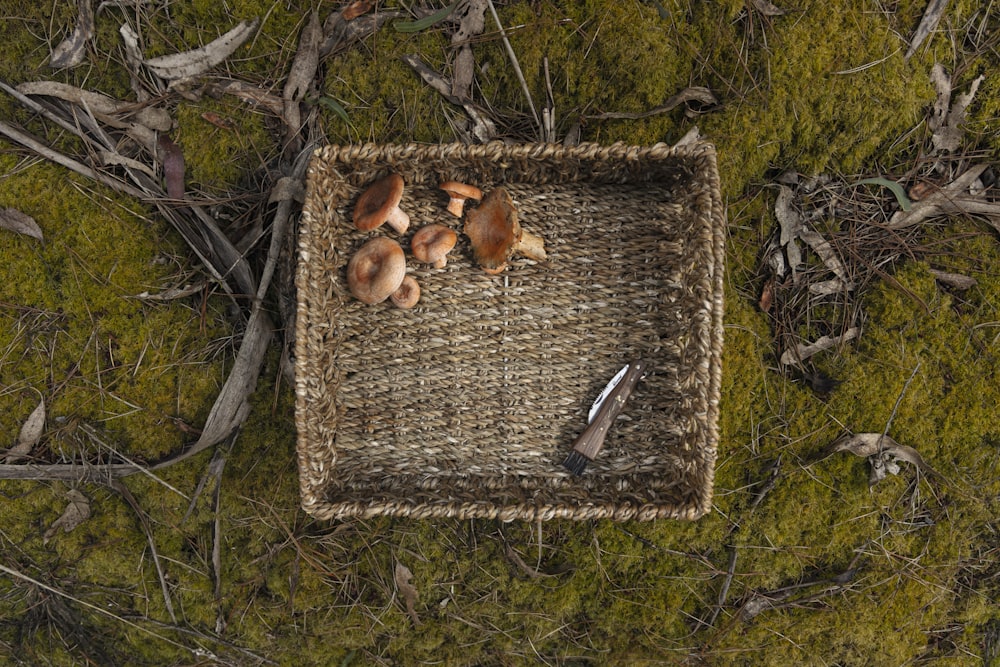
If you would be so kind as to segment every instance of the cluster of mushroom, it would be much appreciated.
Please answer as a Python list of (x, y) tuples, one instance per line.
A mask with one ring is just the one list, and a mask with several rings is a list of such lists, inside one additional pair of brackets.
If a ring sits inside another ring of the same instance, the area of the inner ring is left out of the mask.
[[(463, 214), (465, 201), (471, 199), (482, 201), (478, 207), (467, 212), (463, 231), (469, 237), (476, 260), (487, 273), (498, 274), (504, 270), (511, 256), (516, 252), (538, 261), (546, 258), (543, 239), (521, 229), (514, 204), (508, 192), (502, 187), (494, 189), (484, 197), (480, 188), (449, 180), (439, 185), (450, 197), (447, 210), (459, 219)], [(420, 299), (420, 287), (413, 277), (406, 275), (405, 255), (399, 243), (386, 237), (376, 237), (365, 243), (349, 261), (347, 269), (348, 286), (353, 295), (365, 304), (377, 304), (388, 298), (399, 308), (412, 308)], [(391, 174), (373, 183), (359, 198), (354, 209), (354, 224), (361, 231), (371, 231), (386, 223), (401, 235), (407, 232), (410, 218), (400, 207), (404, 184), (402, 176)], [(441, 268), (447, 265), (446, 256), (457, 243), (457, 234), (446, 225), (431, 223), (417, 231), (411, 241), (411, 249), (416, 260)]]

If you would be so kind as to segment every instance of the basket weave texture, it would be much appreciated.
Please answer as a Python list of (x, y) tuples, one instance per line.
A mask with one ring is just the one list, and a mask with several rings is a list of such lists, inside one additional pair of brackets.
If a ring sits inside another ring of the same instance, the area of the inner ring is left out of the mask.
[[(502, 520), (698, 518), (711, 508), (721, 370), (725, 217), (720, 195), (714, 147), (705, 142), (680, 148), (585, 144), (571, 148), (547, 144), (509, 145), (497, 142), (484, 145), (367, 145), (321, 148), (313, 157), (308, 174), (297, 267), (296, 416), (302, 506), (320, 519), (383, 515), (422, 517), (497, 518)], [(502, 275), (489, 276), (476, 265), (464, 234), (442, 270), (417, 263), (409, 253), (409, 238), (421, 225), (437, 221), (460, 231), (462, 222), (445, 211), (448, 198), (437, 186), (446, 179), (475, 184), (485, 192), (501, 184), (512, 194), (523, 229), (544, 237), (548, 260), (514, 259)], [(398, 310), (389, 301), (369, 307), (349, 296), (345, 269), (350, 256), (372, 235), (396, 237), (407, 252), (408, 272), (422, 285), (422, 301), (412, 310)], [(589, 407), (604, 385), (625, 363), (642, 358), (652, 365), (610, 431), (602, 451), (581, 476), (572, 476), (561, 464), (586, 424)], [(411, 228), (401, 239), (393, 231), (359, 232), (352, 225), (353, 204), (369, 184), (393, 171), (407, 183), (401, 206), (412, 218)]]

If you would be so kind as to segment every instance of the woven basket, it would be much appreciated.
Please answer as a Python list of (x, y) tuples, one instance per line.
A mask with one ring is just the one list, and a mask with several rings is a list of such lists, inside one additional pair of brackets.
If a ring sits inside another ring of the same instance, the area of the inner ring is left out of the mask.
[[(716, 454), (718, 404), (721, 370), (725, 215), (720, 196), (714, 147), (704, 143), (681, 148), (610, 146), (507, 145), (497, 142), (485, 145), (327, 146), (316, 153), (309, 169), (297, 268), (296, 414), (302, 506), (322, 519), (375, 515), (517, 519), (695, 519), (709, 511)], [(515, 200), (523, 228), (545, 238), (547, 261), (515, 258), (503, 275), (490, 276), (476, 266), (464, 234), (443, 270), (416, 263), (409, 254), (409, 238), (423, 223), (440, 222), (460, 231), (462, 222), (446, 213), (447, 196), (437, 186), (446, 179), (472, 183), (486, 191), (503, 184)], [(388, 172), (400, 173), (407, 185), (401, 205), (414, 222), (400, 241), (407, 253), (408, 271), (422, 285), (422, 301), (412, 310), (398, 310), (389, 301), (370, 307), (350, 297), (344, 269), (352, 253), (370, 236), (395, 232), (360, 233), (352, 225), (353, 205), (362, 190)], [(642, 358), (652, 364), (609, 433), (602, 451), (581, 476), (572, 476), (561, 464), (587, 420), (587, 410), (604, 385), (625, 363)]]

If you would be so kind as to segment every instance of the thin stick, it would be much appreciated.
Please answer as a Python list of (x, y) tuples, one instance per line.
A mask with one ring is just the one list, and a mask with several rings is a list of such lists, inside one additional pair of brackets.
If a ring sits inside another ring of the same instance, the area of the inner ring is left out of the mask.
[(126, 624), (131, 627), (176, 647), (203, 657), (205, 652), (200, 650), (196, 650), (156, 633), (106, 610), (98, 606), (77, 598), (44, 583), (16, 570), (12, 569), (0, 564), (0, 571), (14, 577), (30, 583), (52, 593)]
[(109, 486), (123, 497), (132, 508), (138, 517), (144, 530), (161, 587), (167, 612), (175, 625), (177, 622), (164, 572), (156, 548), (151, 527), (147, 517), (138, 502), (127, 487), (119, 480), (113, 480)]
[(531, 94), (518, 62), (516, 55), (509, 41), (505, 31), (501, 23), (492, 0), (488, 0), (488, 6), (501, 34), (502, 40), (504, 44), (529, 105), (533, 118), (541, 134), (543, 129), (536, 111)]
[(881, 453), (882, 447), (882, 440), (887, 434), (896, 416), (899, 407), (904, 396), (907, 391), (909, 386), (920, 368), (922, 362), (918, 361), (897, 398), (889, 418), (879, 439), (879, 453)]

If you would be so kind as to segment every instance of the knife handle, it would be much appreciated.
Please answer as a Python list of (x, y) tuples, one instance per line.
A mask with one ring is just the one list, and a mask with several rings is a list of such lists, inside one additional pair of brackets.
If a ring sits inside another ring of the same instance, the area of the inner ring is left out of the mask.
[(632, 391), (646, 370), (647, 365), (645, 361), (640, 360), (631, 363), (627, 372), (620, 382), (607, 397), (592, 421), (574, 442), (573, 450), (591, 461), (597, 456), (613, 423), (622, 410)]

